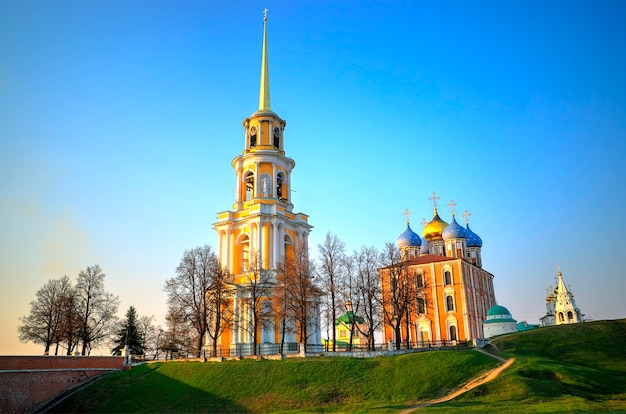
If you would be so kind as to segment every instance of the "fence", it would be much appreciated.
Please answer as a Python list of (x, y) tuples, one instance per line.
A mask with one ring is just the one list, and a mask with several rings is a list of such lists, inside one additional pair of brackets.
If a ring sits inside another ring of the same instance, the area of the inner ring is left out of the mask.
[[(284, 343), (281, 350), (281, 344), (275, 344), (265, 343), (254, 346), (253, 344), (234, 344), (226, 348), (220, 346), (215, 349), (208, 347), (203, 350), (203, 358), (215, 358), (213, 357), (229, 358), (258, 356), (272, 356), (281, 355), (285, 356), (301, 354), (301, 344), (297, 343)], [(335, 354), (347, 353), (351, 353), (407, 351), (413, 350), (420, 351), (440, 349), (459, 349), (468, 348), (472, 346), (470, 342), (463, 342), (446, 340), (436, 341), (403, 342), (397, 346), (392, 343), (382, 343), (374, 344), (374, 349), (368, 349), (364, 346), (357, 346), (336, 348)], [(321, 354), (326, 353), (332, 350), (332, 345), (326, 344), (307, 344), (304, 354)]]

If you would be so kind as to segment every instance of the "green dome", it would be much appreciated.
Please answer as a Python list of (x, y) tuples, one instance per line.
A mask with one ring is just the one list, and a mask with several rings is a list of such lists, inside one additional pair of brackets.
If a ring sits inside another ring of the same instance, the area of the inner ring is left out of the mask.
[(509, 315), (511, 315), (510, 311), (505, 307), (499, 305), (495, 305), (488, 310), (487, 315), (488, 316)]

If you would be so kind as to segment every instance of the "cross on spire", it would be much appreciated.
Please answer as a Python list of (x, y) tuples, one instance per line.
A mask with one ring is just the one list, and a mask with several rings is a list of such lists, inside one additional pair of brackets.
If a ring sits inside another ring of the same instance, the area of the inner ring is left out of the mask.
[(266, 22), (267, 18), (267, 12), (270, 11), (266, 8), (265, 7), (263, 11), (264, 15), (264, 19)]
[(408, 208), (406, 208), (403, 213), (403, 214), (406, 218), (406, 222), (408, 226), (409, 225), (410, 219), (411, 211), (408, 210)]
[(435, 211), (437, 210), (437, 203), (438, 201), (441, 197), (436, 194), (434, 190), (432, 193), (432, 196), (427, 200), (431, 201), (434, 207)]
[(457, 203), (452, 200), (450, 200), (450, 201), (447, 205), (449, 208), (451, 212), (452, 216), (456, 215), (455, 214), (455, 208), (457, 204)]
[(469, 217), (472, 215), (466, 210), (464, 210), (464, 212), (462, 216), (465, 220), (467, 226), (469, 223)]

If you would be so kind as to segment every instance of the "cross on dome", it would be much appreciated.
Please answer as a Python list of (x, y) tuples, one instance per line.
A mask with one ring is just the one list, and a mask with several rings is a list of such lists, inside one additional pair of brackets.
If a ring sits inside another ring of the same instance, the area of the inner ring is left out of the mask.
[(423, 226), (421, 227), (425, 227), (428, 222), (426, 219), (427, 218), (423, 218), (423, 220), (419, 223)]
[(408, 210), (408, 208), (406, 208), (403, 213), (403, 214), (406, 218), (406, 221), (407, 225), (409, 224), (410, 220), (411, 211)]
[(455, 208), (457, 204), (457, 203), (452, 200), (450, 200), (450, 201), (447, 205), (449, 208), (451, 212), (452, 216), (456, 215), (455, 214)]
[(441, 197), (436, 194), (434, 190), (432, 193), (432, 196), (427, 200), (431, 201), (434, 207), (435, 211), (437, 210), (437, 203), (438, 201)]
[(464, 210), (464, 212), (462, 216), (465, 220), (467, 226), (469, 223), (469, 217), (472, 215), (466, 210)]

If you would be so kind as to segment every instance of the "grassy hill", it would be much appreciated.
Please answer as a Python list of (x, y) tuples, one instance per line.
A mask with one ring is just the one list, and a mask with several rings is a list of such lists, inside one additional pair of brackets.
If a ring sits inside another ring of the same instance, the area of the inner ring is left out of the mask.
[(449, 402), (429, 407), (425, 411), (448, 412), (611, 412), (626, 412), (626, 319), (611, 321), (600, 321), (573, 325), (549, 327), (510, 335), (493, 340), (490, 351), (501, 356), (515, 358), (515, 363), (497, 378)]
[[(409, 408), (420, 401), (441, 397), (481, 373), (498, 365), (496, 360), (472, 350), (440, 351), (370, 359), (324, 357), (275, 361), (235, 361), (219, 363), (175, 362), (146, 364), (127, 371), (110, 375), (70, 397), (54, 408), (53, 412), (338, 412), (396, 412)], [(429, 411), (452, 412), (523, 412), (626, 411), (626, 319), (538, 329), (497, 339), (489, 351), (507, 358), (514, 357), (517, 361), (497, 378), (451, 401), (419, 409)]]

